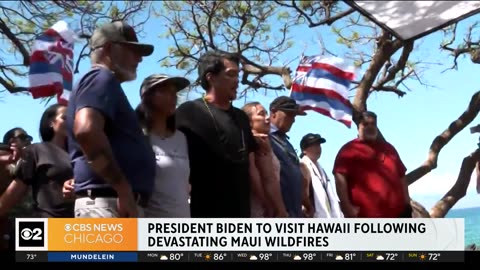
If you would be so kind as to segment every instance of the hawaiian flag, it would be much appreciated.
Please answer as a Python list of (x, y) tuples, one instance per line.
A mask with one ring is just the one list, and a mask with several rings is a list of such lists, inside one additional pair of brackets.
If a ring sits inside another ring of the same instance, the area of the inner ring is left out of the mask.
[(337, 57), (311, 56), (305, 56), (301, 60), (296, 72), (291, 89), (290, 96), (300, 105), (303, 110), (312, 110), (331, 118), (344, 124), (349, 128), (351, 127), (353, 109), (348, 97), (350, 84), (355, 77), (355, 67), (342, 59)]
[(69, 29), (68, 24), (63, 21), (59, 21), (35, 39), (30, 57), (29, 78), (30, 86), (29, 91), (34, 99), (56, 95), (58, 103), (66, 105), (72, 90), (73, 80), (73, 68), (75, 33)]

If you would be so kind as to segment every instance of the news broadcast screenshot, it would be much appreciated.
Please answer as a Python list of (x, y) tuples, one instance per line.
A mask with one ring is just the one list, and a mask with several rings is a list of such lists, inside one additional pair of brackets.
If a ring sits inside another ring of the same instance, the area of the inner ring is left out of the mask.
[(144, 263), (149, 265), (234, 263), (347, 264), (479, 264), (480, 232), (480, 97), (478, 77), (480, 58), (480, 1), (53, 1), (18, 1), (0, 1), (0, 135), (0, 215), (0, 260), (2, 264), (72, 263)]

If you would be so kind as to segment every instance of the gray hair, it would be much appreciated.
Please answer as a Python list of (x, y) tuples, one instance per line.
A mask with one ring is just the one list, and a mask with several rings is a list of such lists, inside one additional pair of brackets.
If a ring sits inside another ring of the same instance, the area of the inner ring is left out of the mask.
[(104, 56), (104, 51), (102, 47), (100, 47), (91, 51), (90, 56), (91, 62), (95, 64), (101, 63), (102, 59)]

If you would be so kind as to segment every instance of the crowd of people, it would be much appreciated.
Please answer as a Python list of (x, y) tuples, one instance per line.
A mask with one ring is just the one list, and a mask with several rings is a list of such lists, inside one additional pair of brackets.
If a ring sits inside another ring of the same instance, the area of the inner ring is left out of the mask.
[[(258, 102), (251, 102), (238, 109), (231, 103), (237, 96), (241, 61), (237, 54), (211, 50), (201, 56), (198, 63), (199, 83), (205, 91), (204, 97), (186, 102), (177, 107), (177, 93), (191, 84), (186, 78), (154, 73), (144, 79), (139, 90), (140, 104), (134, 110), (125, 95), (122, 83), (135, 80), (142, 58), (153, 54), (154, 46), (139, 42), (132, 27), (121, 21), (114, 21), (96, 30), (90, 40), (92, 68), (76, 81), (67, 106), (56, 104), (49, 107), (43, 114), (39, 126), (41, 142), (32, 144), (32, 137), (22, 128), (14, 128), (5, 134), (0, 155), (1, 186), (0, 213), (4, 222), (9, 217), (85, 218), (132, 217), (171, 218), (179, 217), (206, 218), (237, 218), (258, 217), (275, 218), (411, 217), (410, 199), (404, 177), (406, 169), (394, 147), (379, 136), (374, 112), (363, 112), (358, 128), (358, 137), (344, 145), (337, 155), (332, 172), (335, 178), (333, 182), (319, 163), (325, 139), (319, 134), (308, 133), (301, 140), (299, 157), (287, 134), (295, 123), (295, 118), (306, 114), (291, 97), (281, 96), (273, 100), (267, 108)], [(2, 234), (6, 235), (8, 225), (2, 221)]]

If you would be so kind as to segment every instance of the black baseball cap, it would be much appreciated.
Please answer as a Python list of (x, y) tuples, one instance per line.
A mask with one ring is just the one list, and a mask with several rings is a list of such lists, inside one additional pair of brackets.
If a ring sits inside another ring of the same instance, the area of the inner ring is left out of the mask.
[(321, 144), (325, 143), (326, 141), (326, 139), (324, 138), (319, 134), (308, 133), (302, 138), (300, 143), (300, 147), (302, 151), (310, 146), (311, 146), (318, 143)]
[(296, 102), (295, 100), (287, 96), (280, 96), (273, 100), (270, 105), (270, 111), (277, 110), (287, 112), (292, 112), (297, 114), (295, 115), (306, 115), (306, 114), (300, 107)]
[(103, 46), (108, 42), (131, 45), (134, 48), (139, 51), (142, 56), (148, 56), (152, 54), (154, 50), (154, 46), (150, 44), (144, 44), (139, 42), (135, 31), (132, 26), (129, 25), (122, 21), (112, 21), (114, 22), (107, 23), (95, 30), (90, 40), (90, 46), (92, 50), (94, 50)]

